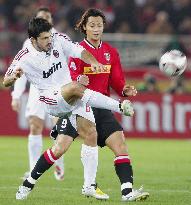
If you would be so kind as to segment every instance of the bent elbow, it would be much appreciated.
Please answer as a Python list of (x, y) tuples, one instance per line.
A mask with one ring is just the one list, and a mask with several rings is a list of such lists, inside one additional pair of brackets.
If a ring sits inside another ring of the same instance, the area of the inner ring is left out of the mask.
[(6, 87), (9, 87), (8, 83), (5, 81), (3, 81), (3, 85)]

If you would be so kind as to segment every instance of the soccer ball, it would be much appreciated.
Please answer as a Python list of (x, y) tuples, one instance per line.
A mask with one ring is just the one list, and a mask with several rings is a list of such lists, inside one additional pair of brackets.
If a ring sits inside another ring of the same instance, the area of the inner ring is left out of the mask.
[(162, 55), (161, 59), (160, 57), (159, 66), (160, 69), (165, 75), (170, 76), (178, 76), (182, 74), (186, 68), (187, 66), (187, 59), (186, 57), (181, 51), (177, 50), (171, 50)]

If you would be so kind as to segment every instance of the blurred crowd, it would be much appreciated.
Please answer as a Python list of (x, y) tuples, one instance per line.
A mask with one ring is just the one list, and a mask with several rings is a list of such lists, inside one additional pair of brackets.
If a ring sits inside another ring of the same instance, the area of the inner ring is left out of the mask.
[[(74, 27), (77, 21), (85, 10), (90, 7), (95, 7), (101, 9), (105, 14), (107, 21), (105, 28), (105, 32), (118, 33), (137, 33), (160, 34), (180, 34), (187, 35), (191, 34), (191, 0), (53, 0), (0, 0), (0, 45), (1, 43), (0, 52), (0, 74), (4, 74), (5, 70), (12, 59), (12, 58), (21, 47), (24, 39), (27, 37), (27, 27), (30, 19), (39, 7), (48, 7), (52, 13), (55, 27), (58, 31), (66, 33), (74, 40), (80, 40), (80, 35), (75, 32)], [(157, 93), (156, 80), (151, 76), (145, 76), (145, 84), (139, 87), (140, 91), (147, 91), (152, 90)], [(178, 49), (188, 55), (186, 51), (178, 39), (178, 35), (174, 35), (176, 39), (169, 43), (167, 49)], [(184, 83), (174, 80), (172, 86), (171, 84), (172, 90), (168, 92), (173, 92), (173, 87), (179, 87), (175, 90), (180, 90), (184, 87)]]
[(191, 94), (191, 90), (189, 85), (189, 81), (188, 83), (187, 80), (184, 75), (172, 78), (170, 81), (161, 81), (161, 80), (157, 78), (157, 76), (150, 73), (145, 73), (143, 79), (143, 81), (136, 86), (139, 93), (147, 93), (151, 94), (162, 93), (177, 94)]
[(74, 25), (81, 15), (83, 11), (89, 7), (95, 7), (101, 9), (106, 14), (107, 22), (106, 32), (133, 33), (141, 33), (164, 34), (178, 33), (179, 34), (191, 34), (191, 0), (53, 0), (55, 1), (49, 0), (0, 0), (0, 31), (16, 31), (18, 32), (25, 31), (29, 20), (36, 9), (40, 6), (48, 6), (52, 12), (55, 20), (56, 25), (60, 31), (65, 31), (72, 32)]

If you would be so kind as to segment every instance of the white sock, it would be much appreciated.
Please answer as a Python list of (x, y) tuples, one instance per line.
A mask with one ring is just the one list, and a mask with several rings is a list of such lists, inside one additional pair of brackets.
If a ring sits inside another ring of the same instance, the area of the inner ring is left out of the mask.
[(84, 167), (84, 186), (87, 187), (91, 186), (91, 184), (95, 184), (96, 178), (97, 169), (98, 165), (98, 146), (94, 147), (88, 146), (84, 144), (82, 144), (81, 153), (81, 160)]
[(28, 147), (29, 159), (30, 171), (32, 171), (36, 163), (40, 157), (41, 156), (42, 148), (42, 135), (31, 135), (31, 133), (28, 137)]
[(64, 156), (63, 154), (60, 158), (55, 161), (54, 165), (59, 167), (61, 172), (64, 173)]
[(106, 109), (120, 113), (121, 113), (121, 111), (119, 105), (120, 104), (119, 101), (116, 100), (102, 94), (98, 92), (88, 89), (86, 89), (82, 98), (80, 99), (84, 102), (89, 105), (93, 107), (99, 108)]
[(28, 182), (32, 184), (35, 184), (36, 182), (35, 178), (34, 180), (30, 175), (27, 179)]

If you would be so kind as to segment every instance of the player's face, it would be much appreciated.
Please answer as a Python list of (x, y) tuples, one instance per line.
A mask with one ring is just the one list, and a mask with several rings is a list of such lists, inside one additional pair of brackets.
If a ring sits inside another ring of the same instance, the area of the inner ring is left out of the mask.
[(88, 19), (88, 20), (85, 26), (84, 27), (85, 31), (86, 30), (87, 39), (91, 41), (96, 41), (100, 40), (103, 33), (104, 26), (102, 17), (99, 16), (97, 17), (90, 16)]
[(52, 16), (50, 12), (43, 11), (39, 11), (36, 16), (37, 18), (41, 18), (46, 20), (52, 25), (53, 25), (53, 21)]
[(51, 48), (51, 32), (42, 32), (37, 39), (33, 39), (33, 44), (35, 48), (39, 51), (43, 51), (46, 52), (50, 50)]

